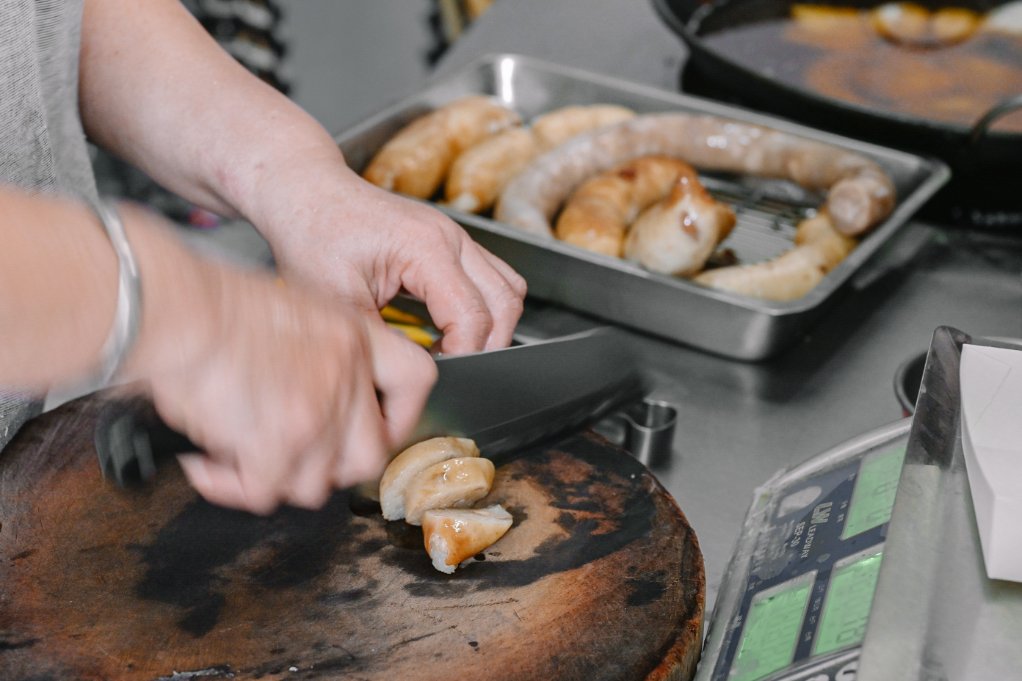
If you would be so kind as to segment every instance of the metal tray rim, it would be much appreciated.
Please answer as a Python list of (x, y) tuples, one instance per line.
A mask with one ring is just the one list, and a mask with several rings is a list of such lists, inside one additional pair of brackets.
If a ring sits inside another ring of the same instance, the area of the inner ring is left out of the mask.
[(557, 255), (649, 281), (655, 286), (680, 292), (771, 318), (794, 317), (814, 311), (825, 303), (859, 271), (862, 267), (950, 177), (948, 165), (936, 158), (902, 151), (828, 132), (768, 115), (698, 97), (518, 54), (497, 52), (483, 55), (453, 73), (430, 79), (425, 87), (399, 100), (335, 136), (335, 141), (340, 145), (421, 104), (432, 92), (480, 73), (492, 72), (506, 62), (534, 70), (659, 102), (665, 106), (660, 111), (677, 110), (711, 114), (764, 126), (834, 145), (867, 155), (881, 163), (898, 163), (917, 168), (925, 178), (899, 201), (891, 215), (860, 242), (853, 252), (804, 297), (790, 301), (768, 301), (708, 288), (683, 279), (650, 272), (633, 263), (588, 252), (570, 245), (524, 233), (487, 217), (463, 212), (429, 201), (424, 202), (440, 210), (457, 222), (508, 239), (553, 252)]

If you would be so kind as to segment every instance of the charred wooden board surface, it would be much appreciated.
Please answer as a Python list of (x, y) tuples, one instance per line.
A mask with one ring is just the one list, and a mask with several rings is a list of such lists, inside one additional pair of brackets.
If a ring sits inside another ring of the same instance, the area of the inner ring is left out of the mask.
[(101, 477), (91, 439), (100, 401), (91, 397), (65, 406), (32, 422), (0, 456), (0, 665), (4, 681), (244, 679), (586, 679), (689, 679), (699, 653), (704, 595), (703, 564), (697, 541), (676, 503), (640, 463), (602, 439), (588, 433), (499, 461), (493, 490), (485, 502), (501, 502), (514, 515), (514, 527), (482, 557), (449, 577), (432, 569), (419, 530), (357, 507), (348, 493), (339, 493), (319, 512), (286, 509), (264, 518), (214, 507), (197, 498), (175, 465), (161, 469), (155, 484), (123, 491)]

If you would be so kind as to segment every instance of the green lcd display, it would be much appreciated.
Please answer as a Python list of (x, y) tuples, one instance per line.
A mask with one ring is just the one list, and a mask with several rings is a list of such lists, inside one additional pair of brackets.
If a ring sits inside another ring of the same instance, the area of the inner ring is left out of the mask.
[(875, 551), (836, 564), (832, 572), (823, 608), (819, 627), (813, 643), (813, 655), (824, 654), (861, 643), (863, 638), (876, 587), (878, 574), (882, 558), (882, 550)]
[(734, 665), (729, 680), (734, 681), (755, 681), (791, 664), (813, 582), (816, 573), (808, 573), (795, 579), (757, 594), (751, 602)]
[(905, 453), (904, 446), (893, 449), (872, 453), (862, 460), (856, 480), (841, 537), (844, 540), (884, 524), (890, 520)]

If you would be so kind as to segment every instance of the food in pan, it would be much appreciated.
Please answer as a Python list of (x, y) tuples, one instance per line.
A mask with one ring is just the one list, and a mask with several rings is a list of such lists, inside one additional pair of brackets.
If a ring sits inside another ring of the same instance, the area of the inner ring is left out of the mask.
[(536, 155), (586, 131), (621, 121), (636, 115), (630, 109), (612, 105), (566, 106), (537, 117), (529, 127), (509, 129), (465, 149), (454, 161), (445, 182), (445, 200), (451, 207), (467, 212), (480, 213), (489, 210), (508, 181), (525, 167)]
[(573, 138), (535, 161), (507, 185), (496, 206), (496, 219), (540, 236), (552, 236), (550, 220), (571, 191), (588, 177), (631, 159), (656, 153), (682, 159), (702, 170), (716, 170), (790, 180), (810, 190), (828, 190), (827, 208), (837, 229), (848, 235), (862, 234), (891, 211), (896, 197), (893, 183), (878, 164), (853, 152), (767, 128), (706, 115), (667, 113), (646, 115)]
[(383, 517), (388, 520), (398, 520), (404, 518), (406, 513), (405, 496), (408, 487), (417, 476), (436, 464), (452, 459), (478, 457), (480, 453), (474, 441), (467, 438), (445, 437), (437, 437), (414, 444), (401, 452), (391, 461), (380, 480), (379, 489), (379, 496)]
[(591, 251), (617, 257), (624, 255), (625, 234), (639, 213), (666, 196), (677, 181), (691, 167), (682, 161), (662, 156), (649, 156), (628, 161), (583, 182), (568, 198), (556, 221), (555, 234), (561, 240)]
[(690, 276), (702, 271), (709, 257), (734, 226), (736, 219), (732, 209), (714, 199), (701, 184), (694, 169), (689, 166), (676, 181), (667, 198), (657, 203), (641, 214), (629, 230), (625, 246), (625, 257), (638, 262), (652, 271), (678, 276)]
[(422, 515), (426, 510), (441, 508), (465, 508), (482, 498), (490, 491), (495, 471), (494, 465), (489, 459), (474, 457), (449, 459), (431, 466), (414, 477), (405, 489), (404, 502), (406, 523), (420, 526)]
[(513, 523), (512, 517), (501, 505), (493, 505), (480, 509), (432, 509), (424, 512), (422, 518), (424, 544), (435, 568), (450, 575), (461, 564), (491, 546), (505, 534)]
[(451, 164), (460, 152), (484, 139), (521, 123), (520, 115), (494, 98), (483, 96), (470, 96), (459, 99), (417, 119), (401, 130), (383, 146), (370, 162), (363, 174), (367, 180), (383, 188), (419, 198), (429, 198), (435, 193), (447, 174)]
[(889, 2), (874, 8), (869, 15), (874, 29), (883, 37), (893, 43), (915, 48), (934, 48), (947, 46), (967, 40), (980, 26), (980, 16), (975, 12), (966, 8), (946, 7), (931, 10), (918, 4), (909, 2)]
[(841, 262), (855, 246), (855, 240), (836, 231), (828, 214), (824, 211), (800, 223), (796, 233), (794, 248), (769, 261), (711, 269), (697, 275), (694, 281), (715, 288), (759, 298), (782, 301), (801, 298), (820, 282), (824, 276)]
[[(879, 2), (872, 6), (792, 4), (790, 16), (779, 16), (751, 22), (739, 22), (701, 36), (706, 45), (738, 64), (769, 79), (874, 112), (957, 126), (972, 126), (997, 103), (1022, 92), (1022, 2), (1016, 1), (985, 11), (991, 5), (968, 2), (965, 7), (947, 3)], [(997, 120), (992, 129), (1015, 132), (1022, 132), (1022, 113), (1014, 113)]]

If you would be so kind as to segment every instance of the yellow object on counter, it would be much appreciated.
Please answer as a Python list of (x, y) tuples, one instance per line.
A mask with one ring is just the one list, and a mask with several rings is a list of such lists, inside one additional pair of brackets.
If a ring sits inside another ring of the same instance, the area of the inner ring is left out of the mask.
[(381, 315), (385, 321), (424, 327), (429, 323), (427, 321), (417, 316), (389, 305), (387, 305), (380, 310)]
[(402, 332), (409, 339), (427, 349), (431, 349), (440, 335), (429, 325), (429, 322), (415, 315), (389, 305), (381, 309), (380, 313), (387, 325)]
[(436, 340), (436, 337), (424, 329), (417, 326), (388, 321), (387, 325), (400, 331), (407, 337), (414, 342), (427, 349), (431, 349)]
[[(381, 309), (380, 313), (387, 325), (400, 331), (412, 341), (427, 349), (432, 348), (439, 335), (426, 330), (428, 322), (417, 316), (388, 305)], [(281, 276), (275, 279), (277, 286), (286, 287), (286, 282)]]

